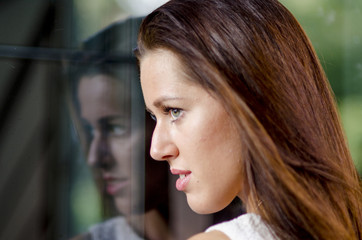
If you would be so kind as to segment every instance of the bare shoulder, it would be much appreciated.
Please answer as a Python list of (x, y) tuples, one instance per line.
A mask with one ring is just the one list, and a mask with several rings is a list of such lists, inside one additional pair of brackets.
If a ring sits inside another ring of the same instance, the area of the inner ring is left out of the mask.
[(230, 240), (224, 233), (215, 230), (215, 231), (206, 232), (197, 234), (188, 239), (189, 240)]

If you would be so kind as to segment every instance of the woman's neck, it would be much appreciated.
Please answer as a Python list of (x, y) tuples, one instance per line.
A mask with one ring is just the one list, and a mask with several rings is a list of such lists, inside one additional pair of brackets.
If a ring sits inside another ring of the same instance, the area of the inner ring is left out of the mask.
[(146, 239), (151, 240), (162, 240), (160, 239), (171, 240), (172, 238), (171, 233), (166, 222), (161, 215), (156, 209), (152, 209), (144, 214), (133, 215), (127, 218), (128, 222), (134, 230)]

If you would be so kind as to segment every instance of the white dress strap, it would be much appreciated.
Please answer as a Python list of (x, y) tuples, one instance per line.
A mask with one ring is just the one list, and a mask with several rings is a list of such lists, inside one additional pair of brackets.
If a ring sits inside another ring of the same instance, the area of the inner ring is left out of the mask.
[(272, 229), (265, 224), (262, 220), (260, 216), (255, 214), (250, 213), (248, 214), (244, 214), (236, 218), (229, 221), (223, 222), (212, 226), (207, 229), (206, 232), (217, 230), (222, 232), (232, 240), (263, 240), (267, 239), (273, 240), (277, 240), (276, 236), (274, 236)]

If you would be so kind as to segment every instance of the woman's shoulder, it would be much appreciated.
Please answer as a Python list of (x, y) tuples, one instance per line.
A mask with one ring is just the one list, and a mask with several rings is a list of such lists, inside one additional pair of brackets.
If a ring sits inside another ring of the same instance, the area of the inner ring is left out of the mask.
[(200, 233), (196, 235), (195, 235), (188, 239), (189, 240), (230, 240), (230, 238), (222, 232), (220, 231), (215, 230), (215, 231), (206, 232)]

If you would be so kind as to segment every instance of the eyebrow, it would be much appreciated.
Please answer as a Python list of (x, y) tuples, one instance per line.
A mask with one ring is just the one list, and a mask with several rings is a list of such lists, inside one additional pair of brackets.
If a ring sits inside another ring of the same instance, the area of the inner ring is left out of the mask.
[(122, 115), (110, 115), (112, 116), (108, 116), (100, 118), (98, 121), (100, 124), (104, 124), (108, 122), (112, 122), (113, 120), (117, 120), (122, 119), (122, 120), (126, 119), (126, 117)]
[[(97, 123), (101, 125), (103, 125), (108, 122), (110, 122), (114, 120), (122, 119), (123, 120), (127, 118), (126, 116), (122, 115), (111, 115), (109, 116), (101, 117), (101, 118), (97, 120)], [(81, 118), (80, 117), (81, 121), (82, 122), (86, 124), (90, 124), (90, 122), (86, 119), (82, 117)]]
[(178, 97), (164, 96), (162, 97), (161, 97), (157, 99), (153, 102), (153, 106), (155, 106), (156, 108), (160, 108), (159, 107), (164, 105), (164, 103), (169, 101), (180, 100), (184, 98)]
[[(185, 98), (180, 97), (164, 96), (163, 96), (159, 98), (154, 101), (152, 105), (156, 107), (157, 108), (159, 108), (165, 106), (165, 102), (177, 100), (181, 100)], [(153, 113), (151, 109), (146, 106), (146, 111), (150, 112), (148, 113)]]

